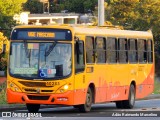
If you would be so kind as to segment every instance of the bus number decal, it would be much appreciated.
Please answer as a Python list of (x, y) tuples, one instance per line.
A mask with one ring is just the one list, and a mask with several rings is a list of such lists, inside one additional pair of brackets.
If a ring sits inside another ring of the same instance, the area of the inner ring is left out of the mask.
[(53, 86), (60, 85), (60, 83), (58, 82), (46, 82), (46, 86)]

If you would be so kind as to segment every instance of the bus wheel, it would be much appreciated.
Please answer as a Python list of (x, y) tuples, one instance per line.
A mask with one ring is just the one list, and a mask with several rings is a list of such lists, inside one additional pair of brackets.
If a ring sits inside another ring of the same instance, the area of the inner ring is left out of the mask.
[(116, 101), (116, 107), (120, 109), (123, 108), (123, 101)]
[(32, 113), (37, 113), (39, 111), (40, 105), (41, 104), (26, 104), (26, 106), (29, 112)]
[(131, 109), (134, 107), (135, 101), (135, 88), (133, 84), (131, 84), (129, 93), (129, 97), (128, 100), (124, 100), (123, 102), (124, 108)]
[(91, 109), (91, 107), (93, 100), (92, 92), (90, 88), (88, 88), (87, 95), (86, 96), (86, 100), (85, 104), (79, 105), (79, 107), (78, 107), (80, 112), (89, 112)]

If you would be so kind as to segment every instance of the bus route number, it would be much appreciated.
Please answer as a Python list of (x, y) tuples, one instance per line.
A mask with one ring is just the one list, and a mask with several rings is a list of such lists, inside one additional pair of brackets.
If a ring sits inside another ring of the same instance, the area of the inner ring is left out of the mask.
[(58, 82), (46, 82), (46, 86), (53, 86), (60, 85), (60, 83)]

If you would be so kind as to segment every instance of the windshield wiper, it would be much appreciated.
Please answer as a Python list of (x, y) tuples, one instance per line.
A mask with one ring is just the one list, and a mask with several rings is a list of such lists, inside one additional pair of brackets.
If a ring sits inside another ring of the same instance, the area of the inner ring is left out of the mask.
[(54, 48), (56, 46), (57, 42), (55, 41), (49, 48), (47, 51), (45, 49), (45, 57), (47, 57), (51, 52)]

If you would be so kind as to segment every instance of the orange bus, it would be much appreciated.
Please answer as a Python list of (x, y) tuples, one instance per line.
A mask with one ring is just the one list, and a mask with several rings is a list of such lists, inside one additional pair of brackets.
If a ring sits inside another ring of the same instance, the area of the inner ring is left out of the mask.
[(151, 31), (140, 31), (122, 30), (114, 28), (86, 26), (66, 25), (51, 25), (37, 26), (31, 25), (33, 26), (18, 26), (13, 29), (11, 34), (7, 82), (7, 97), (8, 103), (21, 103), (26, 105), (29, 112), (38, 112), (41, 104), (64, 105), (73, 106), (83, 112), (90, 112), (92, 104), (107, 102), (115, 102), (117, 108), (133, 108), (135, 103), (135, 99), (143, 98), (153, 92), (154, 84), (154, 54), (153, 37)]

